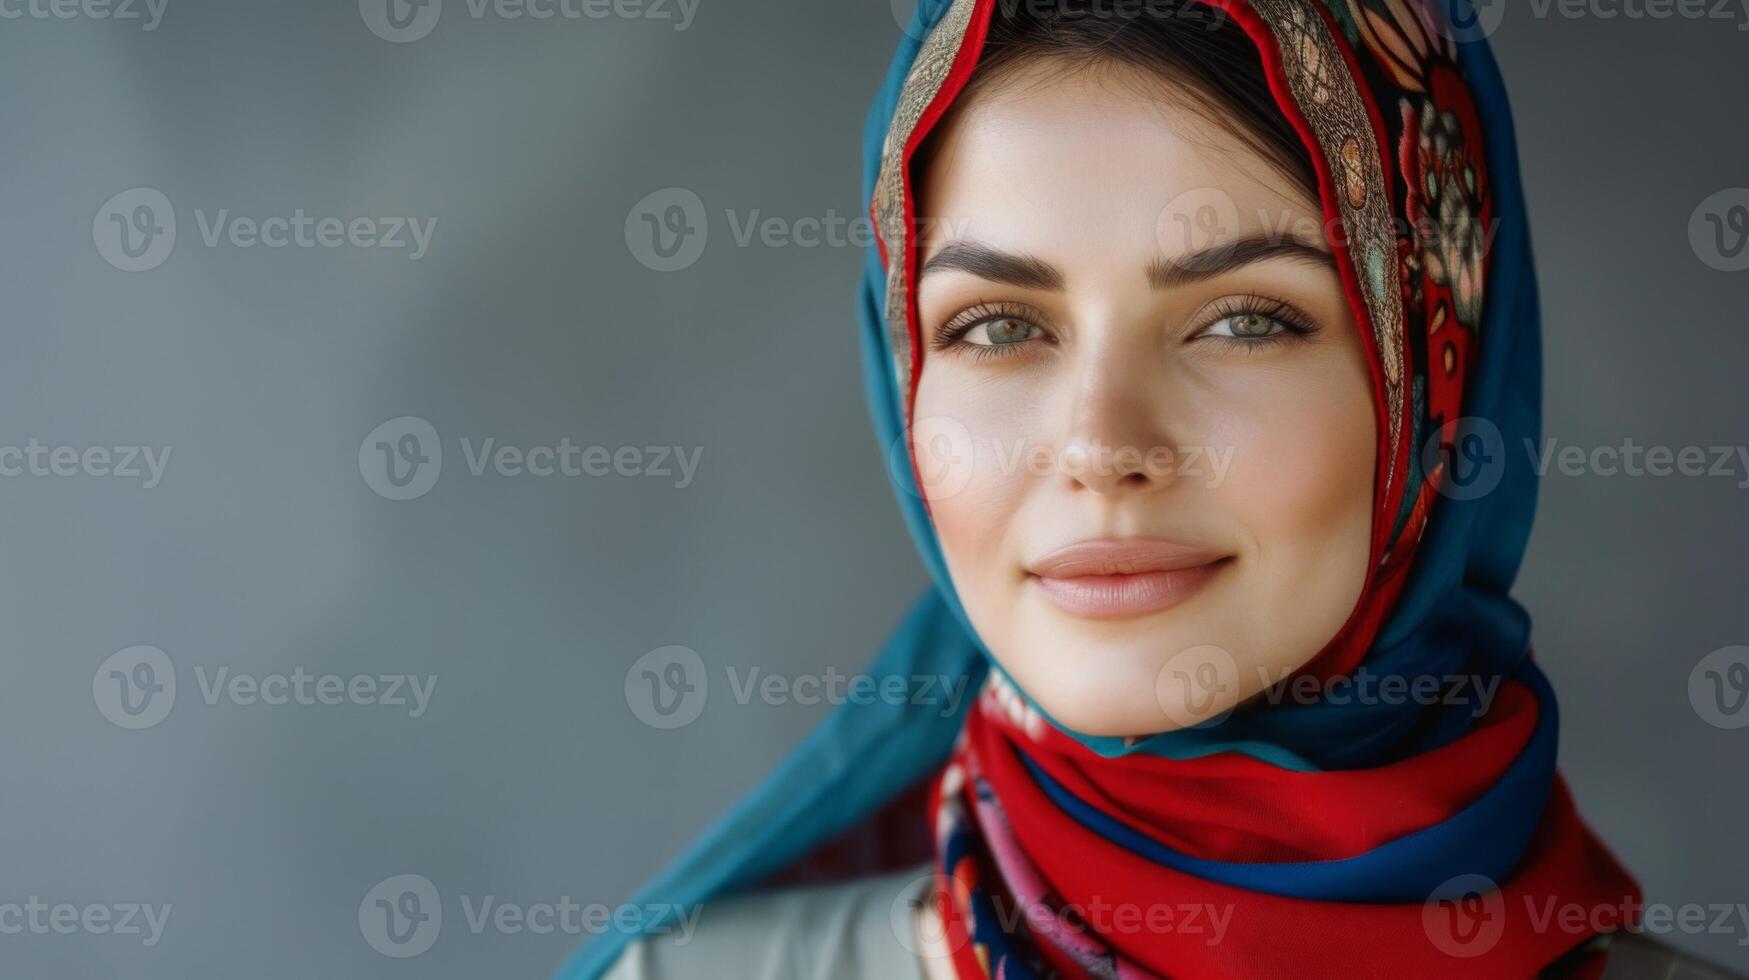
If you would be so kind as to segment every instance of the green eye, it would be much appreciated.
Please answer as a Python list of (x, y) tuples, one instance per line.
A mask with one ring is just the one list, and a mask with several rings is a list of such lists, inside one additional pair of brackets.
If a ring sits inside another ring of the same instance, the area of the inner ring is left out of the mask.
[(1259, 313), (1241, 313), (1222, 318), (1209, 326), (1205, 332), (1209, 335), (1227, 337), (1244, 340), (1263, 339), (1285, 333), (1289, 328), (1279, 320)]
[(1011, 345), (1043, 336), (1041, 330), (1032, 323), (1012, 317), (996, 317), (976, 323), (964, 333), (963, 341), (974, 346), (994, 347)]

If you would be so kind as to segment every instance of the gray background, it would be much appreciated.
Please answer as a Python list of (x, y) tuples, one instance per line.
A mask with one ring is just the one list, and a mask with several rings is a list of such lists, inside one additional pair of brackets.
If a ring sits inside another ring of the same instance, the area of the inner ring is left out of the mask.
[[(0, 358), (0, 444), (173, 447), (162, 484), (96, 476), (0, 478), (0, 727), (8, 751), (0, 810), (0, 902), (171, 903), (160, 943), (113, 935), (0, 935), (0, 975), (11, 977), (456, 977), (549, 975), (580, 937), (469, 931), (458, 900), (617, 902), (802, 738), (826, 707), (740, 705), (717, 695), (694, 724), (664, 733), (641, 724), (622, 693), (628, 667), (649, 649), (683, 643), (711, 664), (789, 674), (856, 670), (926, 582), (892, 504), (863, 406), (854, 336), (855, 247), (738, 247), (723, 212), (794, 218), (856, 215), (863, 115), (900, 35), (886, 0), (703, 0), (694, 21), (475, 19), (455, 0), (427, 38), (395, 45), (377, 37), (350, 0), (271, 4), (171, 0), (158, 29), (92, 17), (0, 19), (5, 358)], [(1515, 101), (1547, 314), (1547, 432), (1562, 445), (1736, 445), (1745, 442), (1748, 273), (1710, 269), (1688, 244), (1689, 216), (1713, 192), (1749, 183), (1749, 138), (1736, 103), (1749, 87), (1749, 36), (1738, 21), (1537, 18), (1515, 8), (1493, 39)], [(1520, 593), (1536, 618), (1536, 648), (1563, 697), (1565, 769), (1587, 816), (1660, 902), (1749, 902), (1747, 731), (1709, 726), (1689, 703), (1689, 673), (1710, 650), (1749, 641), (1744, 601), (1749, 529), (1741, 471), (1724, 478), (1549, 477)], [(471, 477), (457, 447), (462, 436), (504, 443), (703, 447), (697, 479)], [(415, 216), (439, 221), (431, 249), (206, 247), (193, 214)], [(431, 707), (206, 704), (195, 674), (436, 674)], [(379, 956), (360, 934), (359, 902), (377, 882), (403, 872), (427, 876), (443, 894), (445, 923), (434, 948), (414, 959)], [(356, 459), (367, 431), (402, 414), (429, 420), (449, 457), (433, 491), (402, 503), (371, 491)], [(707, 247), (690, 269), (662, 275), (632, 256), (623, 224), (642, 196), (675, 185), (698, 193), (713, 221)], [(155, 270), (120, 272), (97, 249), (92, 224), (106, 198), (141, 185), (167, 194), (181, 226), (174, 252)], [(135, 732), (105, 720), (92, 681), (107, 656), (139, 643), (166, 651), (181, 689), (167, 719)], [(1672, 937), (1747, 971), (1749, 934)]]

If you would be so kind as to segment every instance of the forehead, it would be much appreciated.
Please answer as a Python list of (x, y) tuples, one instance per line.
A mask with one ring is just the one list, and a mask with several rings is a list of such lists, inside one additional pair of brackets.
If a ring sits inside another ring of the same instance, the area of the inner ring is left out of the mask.
[[(1316, 202), (1230, 128), (1171, 92), (1165, 79), (1123, 66), (1072, 67), (1040, 61), (1013, 69), (1012, 73), (962, 99), (932, 135), (935, 145), (917, 181), (923, 251), (958, 236), (1042, 254), (1072, 250), (1081, 243), (1170, 255), (1223, 239), (1314, 230), (1322, 218)], [(1179, 225), (1198, 231), (1194, 236), (1173, 233)]]

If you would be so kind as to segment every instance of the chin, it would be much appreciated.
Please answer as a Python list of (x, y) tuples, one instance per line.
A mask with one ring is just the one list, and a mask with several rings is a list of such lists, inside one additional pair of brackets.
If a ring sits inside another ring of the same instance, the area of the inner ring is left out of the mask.
[(1162, 677), (1180, 657), (1180, 646), (1156, 627), (1140, 637), (1109, 622), (1097, 625), (1056, 623), (1041, 629), (1021, 628), (1031, 640), (1013, 647), (992, 649), (1000, 663), (1022, 690), (1059, 726), (1092, 737), (1144, 736), (1188, 726), (1162, 707)]
[(1134, 715), (1122, 717), (1108, 713), (1096, 713), (1081, 717), (1063, 717), (1046, 706), (1045, 710), (1062, 726), (1089, 737), (1140, 738), (1176, 729), (1180, 727), (1155, 710), (1151, 712), (1145, 710), (1146, 706), (1138, 706)]
[(1053, 697), (1035, 698), (1041, 708), (1061, 727), (1090, 737), (1143, 737), (1184, 727), (1163, 713), (1151, 694), (1139, 696), (1134, 685), (1117, 685), (1108, 690), (1090, 689), (1073, 698)]

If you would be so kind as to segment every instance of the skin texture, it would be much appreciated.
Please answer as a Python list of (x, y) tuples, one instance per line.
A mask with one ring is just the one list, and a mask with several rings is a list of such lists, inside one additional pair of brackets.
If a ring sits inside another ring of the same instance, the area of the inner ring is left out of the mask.
[[(922, 230), (918, 298), (924, 363), (914, 406), (913, 448), (951, 576), (973, 624), (1005, 671), (1058, 723), (1090, 735), (1141, 737), (1220, 716), (1308, 662), (1338, 633), (1357, 604), (1367, 573), (1376, 437), (1367, 359), (1312, 197), (1233, 135), (1176, 99), (1163, 80), (1119, 66), (1034, 62), (977, 90), (945, 118), (918, 184)], [(1030, 570), (1047, 553), (1088, 539), (1139, 539), (1175, 541), (1213, 557), (1188, 597), (1167, 608), (1096, 616), (1063, 608)], [(1258, 237), (1306, 247), (1265, 249), (1260, 259), (1230, 263), (1203, 277), (1149, 277), (1151, 263), (1209, 254), (1204, 250)], [(967, 267), (965, 243), (1027, 259), (1024, 276)]]

